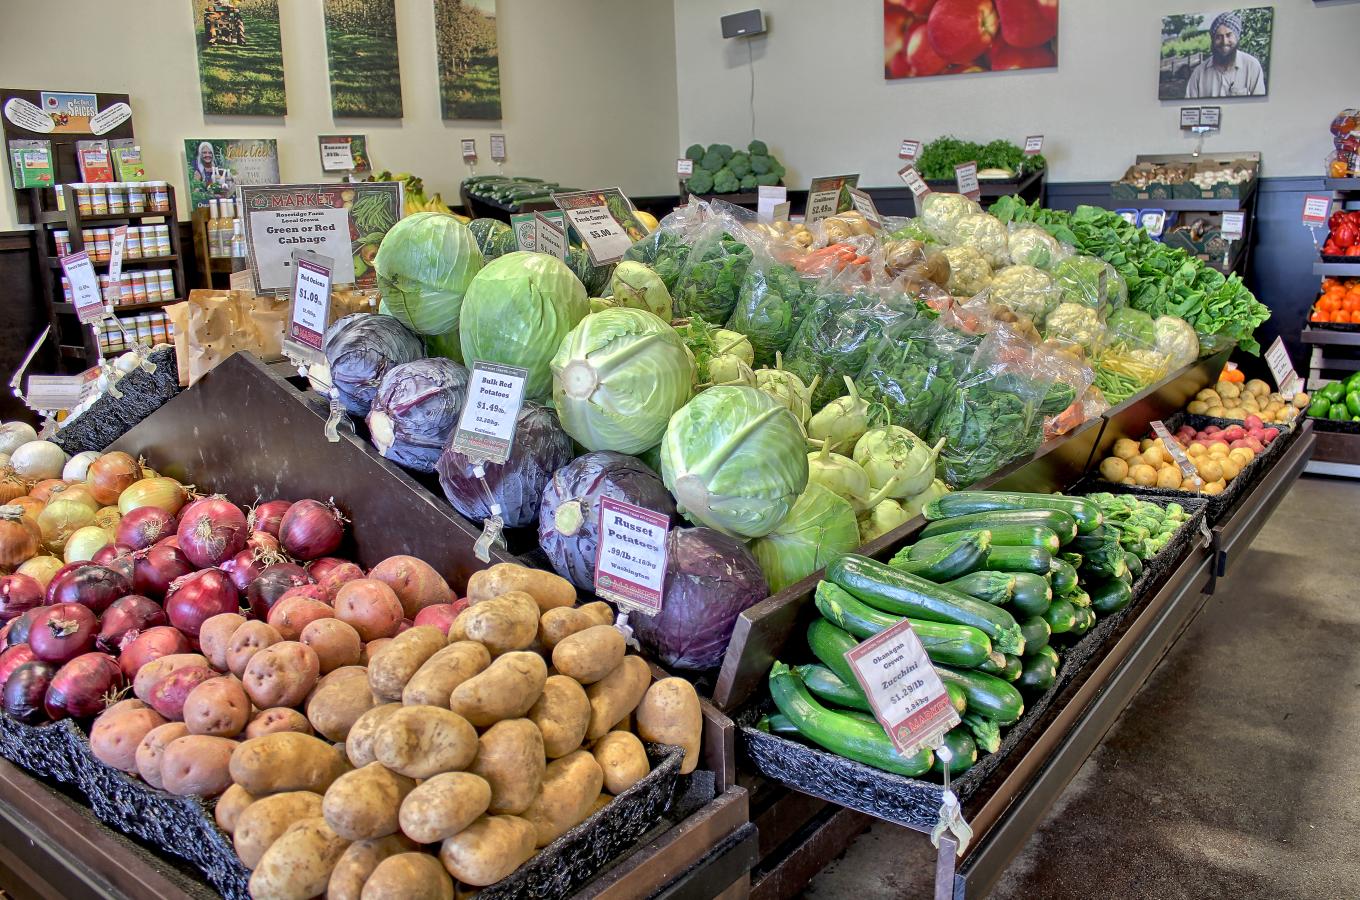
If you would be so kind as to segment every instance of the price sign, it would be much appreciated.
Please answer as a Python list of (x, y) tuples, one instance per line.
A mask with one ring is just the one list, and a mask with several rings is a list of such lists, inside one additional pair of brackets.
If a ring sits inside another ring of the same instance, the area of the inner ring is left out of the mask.
[(461, 452), (471, 459), (502, 464), (508, 459), (513, 443), (516, 423), (523, 400), (524, 385), (528, 375), (527, 369), (474, 360), (466, 400), (451, 444), (454, 450)]
[(904, 619), (899, 623), (845, 652), (845, 658), (869, 700), (875, 715), (900, 754), (909, 755), (924, 745), (932, 745), (961, 721), (909, 620)]
[(322, 168), (323, 172), (348, 172), (355, 170), (355, 161), (349, 137), (330, 139), (321, 136), (319, 143)]
[(921, 198), (930, 193), (931, 190), (914, 165), (907, 165), (898, 171), (899, 176), (909, 188), (917, 199)]
[(693, 175), (694, 167), (694, 161), (685, 157), (677, 158), (676, 167), (676, 173), (679, 178), (686, 179)]
[(1138, 224), (1146, 230), (1151, 237), (1156, 238), (1160, 237), (1164, 230), (1166, 218), (1166, 211), (1162, 209), (1146, 209), (1141, 211)]
[(1198, 107), (1188, 107), (1180, 109), (1180, 127), (1183, 129), (1189, 129), (1199, 127), (1201, 120), (1201, 109)]
[(1306, 195), (1303, 207), (1302, 222), (1306, 227), (1318, 227), (1326, 224), (1329, 216), (1333, 198), (1329, 195)]
[(471, 166), (477, 164), (478, 158), (475, 139), (461, 139), (461, 152), (464, 163)]
[(97, 391), (100, 368), (95, 366), (78, 375), (68, 376), (34, 375), (29, 376), (24, 400), (32, 409), (39, 410), (58, 411), (75, 409)]
[(649, 615), (661, 612), (667, 553), (667, 536), (670, 523), (667, 516), (609, 497), (602, 497), (600, 501), (599, 537), (595, 563), (595, 590), (598, 595), (623, 607)]
[(791, 210), (791, 204), (788, 200), (780, 203), (775, 204), (772, 210), (772, 221), (782, 221), (786, 222), (790, 220)]
[(243, 291), (254, 295), (254, 273), (252, 269), (246, 268), (229, 274), (229, 289), (232, 291)]
[(921, 147), (921, 141), (912, 139), (907, 139), (902, 141), (899, 149), (899, 158), (913, 162), (919, 155)]
[(515, 234), (517, 250), (535, 252), (537, 248), (536, 238), (537, 230), (535, 213), (511, 213), (511, 227)]
[(1224, 240), (1235, 241), (1243, 238), (1245, 222), (1245, 212), (1225, 212), (1222, 217), (1221, 233)]
[(108, 270), (111, 293), (121, 301), (122, 295), (122, 286), (121, 279), (123, 258), (128, 230), (128, 226), (124, 225), (113, 229), (111, 241), (111, 252)]
[(1215, 106), (1211, 107), (1200, 107), (1200, 116), (1199, 126), (1203, 128), (1216, 129), (1220, 128), (1221, 116), (1221, 107)]
[(309, 363), (323, 362), (325, 358), (322, 350), (325, 331), (328, 325), (331, 299), (333, 260), (310, 251), (293, 251), (294, 277), (285, 344), (290, 351)]
[(757, 210), (757, 217), (759, 221), (776, 221), (775, 214), (776, 207), (783, 203), (787, 197), (787, 188), (783, 186), (768, 186), (762, 185), (757, 188), (758, 199)]
[(618, 188), (603, 190), (552, 194), (554, 201), (585, 244), (592, 262), (596, 265), (605, 265), (618, 261), (636, 240), (645, 235), (645, 231), (633, 215), (631, 204)]
[(97, 276), (87, 250), (61, 256), (60, 263), (70, 286), (73, 305), (79, 321), (84, 324), (101, 320), (107, 312), (100, 290)]
[(503, 163), (507, 160), (506, 147), (506, 136), (503, 134), (491, 134), (489, 138), (490, 146), (490, 154), (493, 161), (499, 163)]
[(1183, 477), (1197, 476), (1197, 471), (1194, 465), (1189, 459), (1180, 445), (1173, 437), (1161, 420), (1156, 420), (1151, 423), (1151, 428), (1163, 444), (1182, 472)]
[(540, 252), (555, 256), (565, 261), (567, 254), (567, 240), (564, 228), (547, 217), (540, 213), (535, 213), (535, 249)]
[(1041, 153), (1044, 139), (1043, 135), (1032, 135), (1026, 137), (1024, 147), (1024, 154), (1028, 156), (1037, 155)]
[(1265, 358), (1270, 369), (1280, 394), (1289, 402), (1298, 391), (1301, 385), (1301, 380), (1294, 367), (1286, 347), (1281, 336), (1277, 336), (1265, 353)]
[(809, 225), (821, 219), (834, 215), (851, 207), (851, 203), (847, 189), (843, 197), (843, 189), (856, 187), (859, 175), (845, 175), (813, 178), (809, 189), (804, 220)]
[(856, 188), (850, 188), (850, 194), (853, 206), (858, 211), (871, 223), (877, 228), (882, 228), (882, 220), (870, 195)]
[(979, 200), (981, 194), (977, 174), (977, 164), (975, 161), (956, 165), (955, 167), (958, 192), (974, 200)]

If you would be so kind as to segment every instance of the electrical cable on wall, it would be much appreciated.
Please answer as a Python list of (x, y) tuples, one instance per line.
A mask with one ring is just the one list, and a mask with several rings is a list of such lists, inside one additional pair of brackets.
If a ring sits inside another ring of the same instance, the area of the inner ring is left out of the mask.
[(755, 140), (756, 135), (755, 130), (756, 115), (755, 110), (755, 74), (753, 60), (753, 52), (750, 39), (746, 39), (748, 51), (748, 67), (750, 75), (750, 84), (749, 101), (751, 124), (751, 140)]

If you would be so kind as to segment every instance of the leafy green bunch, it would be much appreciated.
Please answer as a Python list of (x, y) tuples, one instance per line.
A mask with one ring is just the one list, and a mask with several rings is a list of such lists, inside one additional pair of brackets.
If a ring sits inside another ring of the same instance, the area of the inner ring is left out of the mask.
[[(687, 262), (674, 287), (668, 284), (678, 317), (699, 317), (708, 322), (726, 322), (736, 304), (741, 287), (752, 259), (752, 251), (726, 231), (715, 238), (706, 239), (690, 251)], [(658, 267), (657, 272), (665, 280), (666, 274)]]

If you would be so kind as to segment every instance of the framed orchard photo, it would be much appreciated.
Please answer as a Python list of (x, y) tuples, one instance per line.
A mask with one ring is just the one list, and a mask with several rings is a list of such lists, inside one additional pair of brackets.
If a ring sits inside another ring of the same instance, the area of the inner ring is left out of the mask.
[(1273, 32), (1273, 7), (1256, 7), (1173, 15), (1162, 17), (1158, 99), (1170, 101), (1246, 97), (1267, 95)]

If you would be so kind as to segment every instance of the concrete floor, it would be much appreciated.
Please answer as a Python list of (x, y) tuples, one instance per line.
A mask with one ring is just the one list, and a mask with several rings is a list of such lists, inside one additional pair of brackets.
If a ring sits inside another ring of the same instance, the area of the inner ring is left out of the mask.
[[(998, 900), (1048, 898), (1335, 898), (1360, 896), (1360, 860), (1354, 853), (1360, 834), (1360, 608), (1356, 596), (1360, 581), (1360, 483), (1306, 477), (1285, 498), (1254, 543), (1089, 758), (991, 895)], [(809, 884), (806, 897), (863, 899), (931, 897), (933, 857), (924, 836), (880, 823)]]

